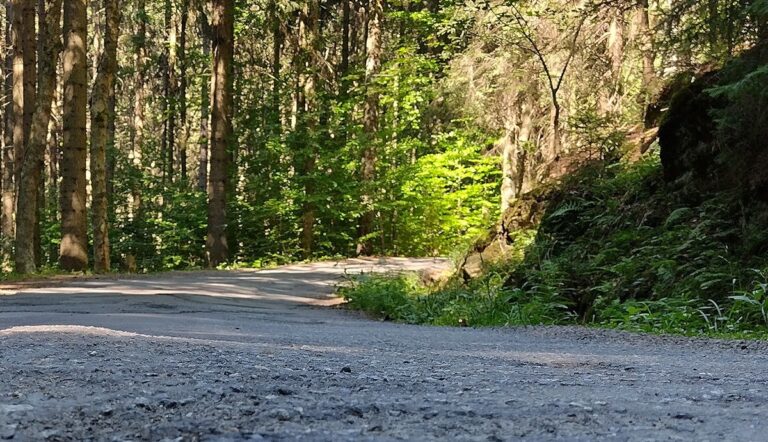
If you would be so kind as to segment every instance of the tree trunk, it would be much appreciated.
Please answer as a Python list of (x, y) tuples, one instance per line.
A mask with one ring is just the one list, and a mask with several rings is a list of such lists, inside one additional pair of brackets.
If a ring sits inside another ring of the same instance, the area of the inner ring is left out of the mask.
[(163, 132), (161, 143), (161, 154), (163, 158), (163, 177), (165, 181), (172, 182), (174, 173), (174, 157), (175, 135), (176, 111), (176, 102), (175, 98), (176, 90), (176, 77), (175, 72), (176, 68), (177, 40), (176, 29), (173, 20), (173, 10), (171, 0), (165, 0), (165, 18), (166, 36), (167, 38), (163, 63), (164, 72), (163, 77), (163, 92), (164, 96), (162, 109), (164, 121)]
[(36, 53), (37, 49), (36, 34), (36, 17), (35, 4), (36, 0), (23, 0), (22, 17), (22, 26), (21, 45), (23, 65), (23, 147), (21, 161), (17, 157), (17, 173), (20, 173), (26, 154), (31, 128), (33, 115), (36, 105), (36, 92), (37, 78)]
[(379, 127), (379, 94), (374, 84), (375, 79), (381, 69), (383, 0), (371, 0), (369, 4), (367, 37), (366, 48), (367, 55), (365, 75), (366, 93), (364, 108), (364, 118), (363, 125), (365, 136), (363, 141), (364, 149), (361, 164), (361, 178), (363, 190), (362, 201), (361, 201), (363, 212), (359, 221), (357, 253), (361, 255), (369, 255), (373, 253), (373, 242), (370, 236), (374, 231), (375, 216), (373, 199), (370, 193), (375, 178), (376, 160), (376, 138)]
[(10, 268), (12, 260), (11, 251), (11, 245), (15, 236), (15, 193), (14, 136), (15, 120), (13, 116), (14, 107), (13, 92), (14, 48), (13, 11), (12, 2), (8, 1), (6, 5), (5, 46), (5, 91), (7, 103), (5, 107), (2, 161), (2, 211), (0, 215), (0, 231), (3, 240), (2, 249), (3, 253), (1, 265), (5, 268)]
[[(198, 189), (203, 192), (207, 191), (208, 181), (208, 150), (210, 139), (209, 129), (210, 115), (210, 96), (212, 89), (209, 77), (206, 82), (204, 76), (204, 81), (201, 82), (201, 117), (200, 122), (199, 145), (198, 172)], [(210, 56), (211, 44), (210, 37), (212, 33), (205, 12), (201, 7), (198, 14), (198, 21), (199, 21), (202, 50), (205, 60)]]
[(86, 125), (87, 90), (87, 64), (86, 53), (87, 31), (87, 9), (85, 0), (67, 0), (64, 5), (64, 26), (65, 46), (63, 60), (64, 101), (63, 106), (63, 135), (61, 169), (61, 191), (60, 196), (61, 224), (60, 265), (65, 271), (84, 271), (88, 265), (87, 242), (86, 185), (86, 164), (87, 148)]
[(526, 186), (526, 179), (528, 151), (533, 131), (533, 106), (525, 99), (507, 128), (505, 136), (502, 140), (502, 190), (501, 211), (502, 217), (512, 202), (522, 194)]
[(309, 258), (313, 254), (316, 217), (316, 208), (313, 199), (315, 192), (315, 180), (314, 176), (317, 158), (316, 138), (317, 122), (317, 74), (319, 70), (314, 68), (318, 37), (319, 3), (315, 0), (310, 0), (305, 5), (300, 15), (299, 22), (298, 73), (299, 79), (295, 102), (294, 127), (302, 134), (301, 139), (302, 145), (297, 147), (296, 158), (298, 159), (296, 169), (304, 188), (304, 195), (301, 212), (301, 224), (300, 243), (304, 258)]
[(62, 0), (48, 0), (45, 5), (45, 11), (41, 11), (41, 42), (39, 66), (39, 89), (34, 111), (29, 140), (29, 146), (21, 168), (16, 226), (16, 249), (15, 260), (17, 273), (34, 273), (37, 269), (35, 236), (40, 204), (40, 165), (44, 159), (53, 102), (56, 90), (56, 69), (61, 46), (60, 20), (61, 16)]
[(232, 78), (234, 43), (234, 7), (233, 0), (213, 0), (212, 40), (213, 46), (212, 93), (211, 124), (212, 136), (210, 152), (210, 179), (208, 185), (208, 223), (207, 250), (209, 266), (214, 267), (227, 261), (229, 253), (229, 249), (226, 236), (226, 193), (228, 186), (228, 147), (231, 141), (232, 133)]
[(642, 84), (645, 101), (644, 106), (650, 104), (652, 97), (655, 92), (655, 87), (656, 77), (654, 63), (654, 47), (653, 36), (650, 27), (650, 15), (649, 0), (639, 0), (638, 33), (641, 40), (641, 52), (643, 64), (643, 71)]
[(343, 79), (348, 73), (350, 56), (350, 15), (351, 11), (350, 4), (350, 0), (342, 0), (342, 36), (341, 59), (339, 70), (339, 74), (342, 79), (342, 96), (346, 96), (348, 94), (345, 83)]
[(187, 97), (187, 87), (188, 83), (187, 76), (187, 56), (186, 52), (187, 38), (187, 28), (189, 13), (189, 0), (183, 0), (182, 4), (179, 37), (179, 48), (178, 52), (179, 68), (179, 76), (178, 99), (180, 130), (180, 135), (178, 141), (178, 155), (180, 171), (180, 176), (183, 183), (187, 183), (187, 155), (189, 135), (189, 127), (187, 119), (188, 110)]
[(601, 110), (604, 114), (608, 114), (621, 112), (621, 98), (622, 74), (624, 58), (625, 40), (624, 36), (625, 30), (623, 12), (619, 10), (611, 11), (612, 16), (606, 41), (606, 53), (607, 57), (610, 61), (610, 67), (608, 73), (609, 84), (604, 85), (601, 95), (600, 106)]
[(281, 125), (282, 121), (280, 104), (281, 100), (281, 58), (283, 42), (283, 33), (281, 27), (281, 19), (278, 13), (276, 2), (271, 2), (271, 13), (273, 42), (272, 53), (272, 105), (271, 132), (273, 136), (279, 136), (281, 132)]
[(138, 22), (136, 32), (134, 36), (134, 90), (133, 121), (130, 126), (131, 148), (131, 154), (135, 165), (139, 166), (141, 158), (141, 150), (143, 145), (144, 127), (144, 70), (146, 34), (145, 0), (137, 0), (136, 13)]
[(14, 194), (13, 207), (14, 218), (17, 196), (18, 178), (25, 144), (24, 125), (24, 65), (24, 35), (27, 31), (25, 27), (24, 14), (25, 3), (31, 0), (12, 0), (12, 24), (11, 33), (13, 58), (12, 65), (12, 94), (10, 98), (13, 104), (12, 113), (13, 171)]
[(117, 46), (119, 34), (120, 18), (120, 12), (117, 0), (104, 0), (105, 20), (103, 51), (99, 59), (97, 73), (93, 88), (91, 103), (91, 154), (92, 216), (94, 261), (93, 268), (96, 273), (105, 273), (110, 271), (110, 260), (107, 183), (106, 178), (107, 167), (106, 162), (106, 152), (109, 141), (110, 111), (110, 104), (114, 97), (115, 90), (114, 85), (117, 68)]

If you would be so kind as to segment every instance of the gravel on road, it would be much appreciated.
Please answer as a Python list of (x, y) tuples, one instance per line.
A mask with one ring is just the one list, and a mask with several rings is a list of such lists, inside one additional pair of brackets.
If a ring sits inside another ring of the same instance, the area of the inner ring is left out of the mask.
[(712, 440), (768, 440), (764, 427), (768, 414), (767, 346), (763, 343), (662, 337), (571, 327), (542, 327), (486, 329), (423, 327), (372, 321), (354, 313), (326, 306), (333, 303), (333, 287), (345, 273), (445, 267), (443, 260), (374, 259), (289, 266), (266, 271), (177, 273), (146, 278), (60, 282), (56, 286), (7, 291), (0, 296), (0, 440), (196, 441), (291, 440), (323, 441), (394, 440)]

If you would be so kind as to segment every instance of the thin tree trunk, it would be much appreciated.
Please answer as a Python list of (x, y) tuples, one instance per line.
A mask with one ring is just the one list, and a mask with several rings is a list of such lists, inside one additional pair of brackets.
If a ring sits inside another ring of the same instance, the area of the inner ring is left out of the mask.
[(650, 13), (649, 0), (639, 0), (638, 34), (641, 40), (641, 50), (643, 65), (642, 85), (645, 96), (645, 106), (649, 104), (655, 91), (655, 87), (656, 77), (654, 65), (654, 47), (653, 36), (650, 27)]
[[(210, 117), (210, 96), (212, 89), (210, 78), (204, 77), (200, 93), (201, 95), (201, 111), (199, 141), (198, 176), (198, 189), (203, 192), (207, 191), (208, 181), (208, 150), (210, 139), (209, 127)], [(198, 16), (200, 31), (202, 50), (205, 59), (210, 58), (211, 44), (211, 30), (204, 10), (201, 5)]]
[(214, 267), (226, 262), (229, 257), (229, 248), (226, 236), (227, 219), (226, 210), (226, 194), (228, 187), (228, 149), (232, 135), (232, 79), (234, 44), (234, 7), (233, 0), (213, 0), (212, 5), (213, 9), (212, 32), (213, 51), (211, 128), (212, 130), (210, 176), (208, 187), (208, 228), (207, 243), (208, 265)]
[(314, 67), (314, 60), (318, 35), (319, 5), (316, 0), (310, 0), (304, 7), (301, 13), (299, 27), (299, 81), (296, 102), (296, 126), (303, 134), (301, 138), (303, 144), (298, 155), (299, 161), (298, 168), (304, 189), (304, 200), (302, 204), (300, 244), (305, 258), (309, 258), (313, 254), (316, 217), (316, 209), (315, 204), (312, 200), (315, 192), (315, 181), (313, 176), (316, 166), (317, 154), (316, 150), (315, 133), (317, 126), (317, 105), (316, 101), (317, 71)]
[(114, 98), (114, 83), (117, 70), (117, 46), (119, 34), (120, 18), (120, 12), (117, 0), (104, 0), (105, 20), (103, 51), (100, 57), (92, 94), (91, 105), (91, 157), (92, 213), (94, 261), (93, 265), (95, 273), (105, 273), (110, 271), (110, 259), (108, 211), (106, 150), (109, 142), (110, 103)]
[(281, 58), (283, 42), (283, 33), (281, 27), (281, 19), (279, 15), (276, 2), (271, 2), (272, 38), (273, 36), (272, 59), (272, 114), (271, 123), (273, 136), (279, 136), (281, 132), (281, 110), (280, 106), (281, 98)]
[(16, 165), (18, 173), (20, 173), (25, 158), (29, 140), (33, 114), (36, 106), (36, 93), (37, 77), (36, 54), (37, 49), (36, 32), (36, 17), (35, 4), (36, 0), (23, 0), (22, 17), (22, 26), (21, 45), (23, 64), (23, 134), (22, 161), (17, 161)]
[(357, 253), (361, 255), (369, 255), (373, 253), (373, 242), (370, 237), (374, 230), (375, 215), (373, 199), (371, 195), (372, 187), (375, 175), (377, 156), (375, 140), (379, 126), (379, 94), (374, 84), (375, 79), (381, 69), (383, 0), (370, 0), (368, 15), (368, 26), (366, 48), (367, 55), (365, 75), (366, 91), (363, 122), (365, 137), (363, 141), (365, 145), (361, 163), (361, 184), (363, 188), (362, 204), (363, 212), (359, 221)]
[(61, 50), (61, 38), (60, 25), (62, 0), (48, 0), (45, 5), (45, 11), (41, 11), (42, 24), (40, 38), (42, 42), (39, 63), (39, 89), (32, 122), (27, 153), (21, 168), (18, 207), (16, 223), (16, 252), (15, 256), (16, 270), (20, 273), (35, 273), (37, 266), (35, 236), (40, 204), (40, 165), (44, 158), (48, 140), (47, 136), (56, 89), (56, 68), (59, 54)]
[[(147, 29), (147, 16), (145, 0), (137, 0), (136, 12), (137, 28), (134, 37), (134, 69), (133, 118), (130, 127), (131, 149), (130, 156), (134, 173), (138, 174), (143, 168), (142, 162), (145, 138), (145, 118), (146, 82), (145, 73)], [(141, 211), (142, 201), (140, 179), (134, 176), (131, 180), (130, 213), (134, 220)]]
[(14, 218), (17, 196), (17, 190), (20, 167), (24, 150), (25, 141), (24, 128), (24, 66), (24, 36), (26, 32), (24, 20), (24, 13), (25, 3), (31, 0), (12, 0), (12, 24), (11, 33), (13, 53), (12, 72), (12, 92), (11, 99), (13, 103), (12, 113), (13, 123), (12, 133), (13, 145), (13, 167), (14, 197), (13, 206)]
[(65, 46), (63, 60), (64, 106), (63, 111), (63, 135), (61, 169), (62, 180), (60, 197), (61, 223), (60, 265), (65, 271), (84, 271), (88, 265), (87, 242), (86, 190), (86, 165), (87, 147), (86, 124), (87, 90), (87, 62), (86, 53), (87, 31), (87, 9), (85, 0), (67, 0), (64, 9), (64, 26)]
[[(342, 36), (341, 59), (339, 70), (339, 73), (342, 79), (347, 75), (349, 70), (350, 48), (350, 0), (342, 0)], [(348, 92), (345, 87), (341, 95), (346, 96)], [(343, 79), (341, 84), (344, 84)]]
[(180, 133), (178, 141), (178, 155), (180, 171), (180, 175), (183, 183), (187, 182), (187, 156), (189, 133), (189, 127), (187, 119), (188, 114), (187, 93), (188, 80), (187, 79), (187, 56), (186, 52), (187, 38), (187, 28), (189, 13), (189, 0), (183, 0), (182, 4), (179, 37), (179, 47), (178, 51), (179, 69), (179, 77), (178, 98)]
[(13, 93), (14, 47), (13, 13), (12, 2), (8, 1), (6, 5), (5, 46), (5, 94), (7, 98), (7, 103), (4, 114), (4, 126), (2, 160), (2, 213), (0, 213), (0, 231), (3, 240), (2, 249), (3, 253), (2, 260), (2, 266), (9, 269), (12, 262), (11, 245), (15, 236), (15, 191), (14, 138), (15, 120), (13, 116), (14, 106)]
[(625, 30), (623, 12), (619, 10), (612, 11), (611, 20), (606, 41), (606, 52), (607, 56), (610, 61), (610, 67), (608, 73), (609, 82), (601, 93), (600, 107), (603, 113), (608, 114), (621, 112), (621, 97), (622, 73), (624, 58), (625, 41), (624, 34)]
[(161, 110), (163, 121), (163, 127), (161, 141), (160, 153), (162, 160), (162, 172), (163, 182), (172, 181), (172, 174), (173, 166), (171, 163), (173, 159), (173, 123), (174, 117), (173, 102), (173, 88), (172, 84), (173, 72), (172, 59), (175, 53), (175, 28), (172, 22), (172, 0), (164, 0), (164, 19), (166, 34), (166, 38), (164, 51), (161, 64), (163, 71), (163, 96)]
[(146, 56), (145, 48), (146, 40), (146, 19), (145, 0), (137, 0), (136, 14), (138, 22), (138, 26), (134, 38), (134, 92), (133, 121), (130, 126), (131, 134), (131, 154), (134, 161), (134, 165), (139, 166), (141, 163), (141, 153), (144, 140), (144, 103), (145, 99), (144, 86), (145, 81), (144, 76), (144, 64)]

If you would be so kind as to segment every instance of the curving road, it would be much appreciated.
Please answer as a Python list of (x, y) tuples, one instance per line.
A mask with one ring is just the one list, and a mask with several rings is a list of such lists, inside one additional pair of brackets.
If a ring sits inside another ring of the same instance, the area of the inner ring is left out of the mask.
[(420, 327), (378, 322), (333, 307), (333, 286), (347, 273), (445, 267), (445, 261), (385, 259), (289, 266), (267, 271), (176, 273), (145, 278), (59, 282), (54, 287), (6, 288), (0, 294), (0, 440), (163, 440), (167, 441), (316, 440), (692, 440), (768, 440), (764, 427), (768, 414), (768, 347), (762, 343), (713, 341), (657, 337), (578, 328), (458, 329)]

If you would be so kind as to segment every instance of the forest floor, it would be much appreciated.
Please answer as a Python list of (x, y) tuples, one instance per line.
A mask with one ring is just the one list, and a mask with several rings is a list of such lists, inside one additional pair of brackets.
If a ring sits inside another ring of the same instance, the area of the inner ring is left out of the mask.
[(538, 440), (765, 440), (764, 424), (768, 413), (768, 344), (652, 336), (573, 327), (486, 329), (424, 327), (372, 321), (352, 312), (327, 307), (344, 271), (444, 268), (445, 261), (390, 259), (306, 264), (261, 271), (179, 273), (132, 279), (65, 281), (46, 288), (7, 289), (0, 297), (0, 440), (329, 440), (505, 440), (523, 438)]

